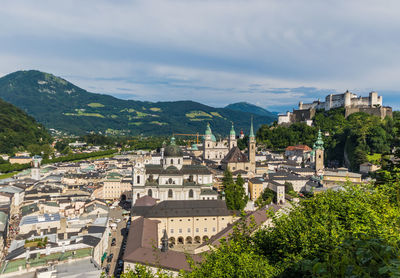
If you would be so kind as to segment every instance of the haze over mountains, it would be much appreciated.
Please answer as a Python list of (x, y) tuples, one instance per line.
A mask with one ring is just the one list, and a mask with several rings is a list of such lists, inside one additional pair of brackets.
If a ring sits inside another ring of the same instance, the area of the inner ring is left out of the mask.
[(25, 111), (47, 127), (75, 134), (83, 134), (91, 131), (104, 133), (136, 135), (140, 134), (149, 135), (170, 135), (174, 133), (202, 133), (209, 121), (214, 132), (223, 135), (228, 133), (233, 122), (238, 133), (242, 129), (248, 133), (251, 117), (253, 117), (255, 128), (266, 123), (270, 123), (276, 119), (276, 115), (262, 108), (246, 103), (238, 103), (222, 108), (216, 108), (191, 101), (151, 102), (118, 99), (112, 96), (88, 92), (63, 79), (50, 74), (34, 70), (15, 72), (0, 78), (0, 98), (17, 106)]

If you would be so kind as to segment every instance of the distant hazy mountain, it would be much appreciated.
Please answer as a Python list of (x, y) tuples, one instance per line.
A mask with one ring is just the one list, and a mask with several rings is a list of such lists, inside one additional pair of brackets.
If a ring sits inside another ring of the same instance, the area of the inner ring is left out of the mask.
[(256, 114), (262, 116), (270, 117), (272, 118), (276, 118), (277, 113), (271, 112), (265, 109), (255, 105), (245, 102), (237, 102), (239, 103), (230, 104), (225, 107), (225, 108), (237, 111), (246, 112)]
[(37, 123), (33, 117), (29, 116), (23, 111), (15, 106), (0, 99), (0, 153), (12, 153), (19, 147), (26, 147), (32, 144), (39, 144), (49, 143), (50, 139), (50, 136), (46, 130), (41, 124)]
[(97, 132), (104, 132), (120, 134), (170, 135), (174, 133), (203, 133), (208, 121), (215, 133), (223, 135), (229, 133), (231, 122), (235, 122), (235, 128), (248, 132), (250, 124), (250, 119), (253, 114), (255, 129), (262, 124), (270, 123), (277, 117), (273, 115), (260, 115), (252, 111), (239, 111), (223, 108), (215, 108), (191, 101), (155, 102), (148, 102), (119, 99), (109, 95), (91, 93), (74, 85), (63, 79), (47, 73), (33, 70), (29, 71), (19, 71), (0, 78), (0, 97), (9, 102), (21, 108), (31, 115), (48, 128), (52, 128), (76, 134), (80, 134), (92, 131)]

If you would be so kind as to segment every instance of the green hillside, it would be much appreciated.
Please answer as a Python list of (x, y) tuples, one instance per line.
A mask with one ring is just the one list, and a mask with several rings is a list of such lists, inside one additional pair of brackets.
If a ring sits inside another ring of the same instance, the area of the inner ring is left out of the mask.
[(208, 121), (216, 134), (228, 134), (232, 121), (237, 128), (248, 132), (251, 118), (253, 114), (255, 128), (263, 124), (270, 123), (275, 120), (275, 116), (261, 116), (254, 113), (236, 111), (224, 108), (215, 108), (192, 101), (159, 102), (155, 103), (120, 99), (107, 95), (91, 93), (76, 86), (63, 79), (50, 74), (32, 70), (30, 71), (19, 71), (0, 78), (0, 97), (24, 110), (38, 121), (47, 127), (76, 134), (83, 134), (91, 131), (95, 132), (136, 135), (140, 134), (149, 135), (169, 135), (173, 133), (184, 133), (203, 132)]
[(245, 102), (237, 102), (239, 103), (230, 104), (225, 107), (225, 108), (230, 109), (236, 111), (247, 112), (255, 114), (262, 116), (270, 117), (274, 118), (277, 115), (265, 109), (255, 105)]
[(30, 117), (24, 112), (15, 106), (0, 99), (0, 153), (13, 153), (19, 148), (26, 149), (28, 146), (48, 144), (50, 140), (50, 136), (42, 125), (37, 123), (34, 118)]

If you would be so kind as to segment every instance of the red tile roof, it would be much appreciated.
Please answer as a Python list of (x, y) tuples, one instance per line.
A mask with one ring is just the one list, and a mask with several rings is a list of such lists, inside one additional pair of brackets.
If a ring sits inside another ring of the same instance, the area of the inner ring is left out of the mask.
[(286, 151), (297, 151), (295, 150), (304, 151), (311, 151), (312, 149), (306, 145), (298, 145), (294, 146), (288, 146), (286, 149)]

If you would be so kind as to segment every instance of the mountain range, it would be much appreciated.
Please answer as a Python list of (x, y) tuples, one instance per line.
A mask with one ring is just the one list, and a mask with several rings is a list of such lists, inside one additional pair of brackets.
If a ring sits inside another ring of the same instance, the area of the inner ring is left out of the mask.
[(18, 71), (0, 78), (0, 98), (22, 109), (46, 127), (78, 135), (90, 132), (100, 132), (104, 134), (149, 135), (169, 135), (173, 133), (202, 133), (205, 129), (208, 122), (215, 133), (222, 135), (228, 134), (233, 121), (238, 132), (241, 128), (245, 133), (249, 131), (251, 116), (256, 129), (262, 124), (270, 123), (276, 119), (276, 115), (256, 106), (236, 104), (223, 108), (216, 108), (192, 101), (151, 102), (119, 99), (109, 95), (92, 93), (78, 87), (62, 78), (46, 73), (34, 70), (28, 71)]
[(276, 117), (277, 113), (273, 112), (271, 112), (265, 109), (255, 105), (251, 104), (247, 102), (240, 102), (231, 104), (225, 106), (225, 108), (230, 109), (236, 111), (246, 112), (263, 116), (274, 118)]

